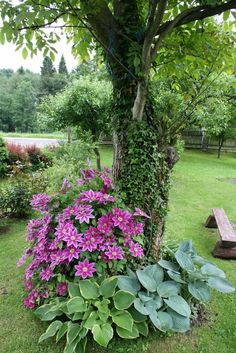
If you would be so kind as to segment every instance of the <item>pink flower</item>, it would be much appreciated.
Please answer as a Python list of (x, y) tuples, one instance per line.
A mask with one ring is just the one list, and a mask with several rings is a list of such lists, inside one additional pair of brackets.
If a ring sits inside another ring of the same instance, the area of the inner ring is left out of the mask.
[(67, 221), (63, 221), (62, 223), (59, 223), (58, 227), (56, 227), (55, 235), (56, 235), (58, 240), (63, 240), (66, 235), (69, 231), (70, 228), (73, 227), (73, 221), (71, 220)]
[(75, 227), (68, 227), (68, 230), (66, 234), (63, 238), (64, 242), (65, 240), (67, 244), (67, 246), (72, 246), (76, 248), (78, 247), (78, 242), (79, 242), (81, 238), (81, 234), (78, 233)]
[(68, 284), (66, 282), (62, 282), (58, 284), (56, 289), (56, 293), (60, 296), (63, 296), (67, 294), (68, 290)]
[(110, 259), (108, 260), (112, 260), (115, 259), (113, 260), (123, 259), (123, 252), (121, 248), (117, 246), (112, 246), (114, 247), (109, 247), (109, 250), (105, 252), (105, 255)]
[(63, 251), (63, 255), (64, 259), (69, 261), (70, 262), (74, 259), (78, 259), (79, 257), (80, 251), (81, 250), (72, 246), (70, 247), (69, 247), (64, 250)]
[(76, 271), (75, 276), (79, 276), (83, 278), (84, 279), (89, 277), (93, 277), (93, 273), (97, 271), (96, 270), (94, 267), (95, 264), (93, 263), (89, 263), (88, 259), (83, 260), (85, 261), (79, 263), (79, 264), (75, 266)]
[(132, 242), (130, 242), (129, 247), (130, 245), (130, 249), (129, 249), (131, 253), (134, 257), (142, 257), (143, 255), (143, 250), (140, 244)]
[(97, 227), (100, 232), (106, 234), (111, 233), (112, 231), (113, 223), (111, 214), (107, 214), (107, 215), (102, 216), (98, 219), (98, 223)]
[(44, 269), (40, 272), (40, 278), (45, 281), (49, 281), (49, 280), (54, 274), (51, 268), (52, 267), (48, 267)]
[(86, 170), (81, 169), (80, 171), (85, 181), (86, 180), (90, 180), (94, 179), (95, 175), (95, 173), (96, 171), (90, 168), (91, 169), (84, 169)]
[(24, 304), (27, 308), (31, 309), (35, 308), (36, 303), (37, 299), (41, 296), (39, 296), (39, 292), (35, 289), (33, 289), (28, 296), (28, 297), (24, 299)]
[(148, 219), (152, 218), (139, 208), (135, 208), (135, 212), (132, 214), (135, 216), (141, 216), (146, 218), (150, 218)]
[(109, 188), (112, 184), (112, 180), (109, 176), (107, 172), (105, 172), (100, 175), (100, 176), (104, 183), (103, 186), (103, 190), (108, 190)]
[(102, 204), (106, 204), (108, 202), (114, 202), (115, 200), (114, 196), (104, 193), (97, 191), (89, 190), (81, 193), (78, 199), (79, 202), (86, 202), (90, 203), (95, 202)]
[(47, 212), (48, 208), (48, 204), (50, 203), (51, 199), (51, 197), (46, 195), (47, 194), (43, 193), (41, 194), (33, 195), (33, 197), (31, 201), (31, 205), (33, 208), (34, 209), (43, 212)]
[(118, 226), (122, 231), (124, 228), (128, 223), (132, 216), (129, 212), (118, 208), (113, 208), (112, 212), (113, 214), (112, 221), (113, 219), (114, 225), (114, 226)]
[(78, 186), (81, 186), (85, 184), (85, 181), (82, 179), (78, 179), (76, 183), (77, 183)]
[(90, 221), (90, 219), (95, 218), (93, 214), (92, 213), (93, 211), (92, 206), (88, 205), (86, 205), (80, 204), (82, 205), (78, 205), (76, 211), (76, 215), (75, 219), (77, 219), (78, 220), (80, 224), (84, 222), (89, 223)]
[(50, 254), (51, 267), (57, 266), (57, 265), (61, 264), (64, 260), (63, 251), (59, 250), (54, 253)]
[(100, 242), (100, 238), (97, 236), (92, 236), (89, 234), (85, 234), (80, 240), (80, 246), (82, 249), (82, 251), (87, 251), (92, 252), (97, 249), (98, 243)]
[(72, 188), (70, 184), (68, 179), (66, 178), (64, 178), (63, 183), (61, 189), (61, 193), (64, 194), (68, 191), (72, 189)]

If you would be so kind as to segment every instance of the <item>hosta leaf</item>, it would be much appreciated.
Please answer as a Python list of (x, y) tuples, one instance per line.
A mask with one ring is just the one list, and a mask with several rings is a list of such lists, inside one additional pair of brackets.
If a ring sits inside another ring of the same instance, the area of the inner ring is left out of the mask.
[(75, 297), (71, 299), (67, 302), (68, 314), (79, 312), (85, 312), (87, 308), (86, 304), (83, 298), (79, 297)]
[(176, 272), (178, 272), (179, 274), (179, 269), (178, 265), (170, 261), (168, 261), (161, 259), (158, 263), (161, 267), (166, 269), (169, 270)]
[(182, 242), (181, 242), (179, 246), (178, 250), (182, 251), (182, 252), (191, 254), (191, 256), (195, 256), (196, 255), (196, 251), (192, 244), (192, 240), (187, 240)]
[(118, 326), (116, 328), (117, 333), (121, 338), (130, 339), (134, 339), (138, 337), (139, 337), (139, 331), (135, 324), (134, 323), (132, 330), (132, 331), (127, 330)]
[(133, 319), (131, 315), (128, 311), (117, 311), (117, 313), (113, 314), (112, 317), (113, 322), (118, 326), (128, 330), (132, 330), (133, 324)]
[(62, 325), (62, 322), (58, 320), (54, 321), (50, 324), (45, 333), (41, 335), (39, 339), (39, 343), (46, 339), (55, 335)]
[(56, 339), (56, 343), (64, 336), (67, 331), (69, 322), (70, 321), (63, 323), (59, 329), (57, 333)]
[(38, 317), (39, 317), (41, 321), (52, 321), (56, 316), (60, 316), (64, 313), (60, 310), (59, 310), (57, 305), (51, 304), (46, 304), (39, 307), (39, 308), (35, 310), (34, 314)]
[(85, 353), (86, 349), (87, 341), (87, 337), (84, 337), (86, 338), (80, 340), (77, 344), (75, 348), (74, 353)]
[(90, 280), (83, 280), (79, 282), (79, 285), (82, 296), (86, 299), (94, 299), (98, 298), (99, 294), (99, 286), (95, 283)]
[(230, 293), (235, 291), (235, 288), (225, 279), (218, 277), (210, 277), (207, 282), (210, 287), (219, 291), (219, 292), (226, 293)]
[(119, 276), (118, 281), (118, 285), (119, 289), (128, 291), (134, 294), (138, 294), (137, 293), (141, 288), (140, 284), (136, 276), (133, 278), (134, 277), (124, 276)]
[(79, 285), (76, 284), (72, 282), (69, 282), (68, 287), (68, 291), (71, 298), (75, 297), (76, 296), (81, 296), (81, 294), (80, 290)]
[(81, 326), (79, 324), (75, 323), (72, 323), (68, 325), (67, 334), (67, 343), (70, 345), (75, 339), (79, 334), (81, 329)]
[(157, 288), (157, 291), (160, 296), (163, 297), (167, 298), (174, 295), (178, 295), (180, 291), (181, 285), (178, 283), (174, 281), (164, 281), (166, 282), (162, 282)]
[(183, 279), (182, 281), (181, 275), (177, 273), (171, 271), (167, 271), (168, 274), (170, 278), (176, 282), (181, 283), (186, 283)]
[(171, 329), (172, 329), (173, 324), (171, 316), (167, 313), (158, 311), (160, 312), (154, 312), (149, 316), (154, 326), (158, 329), (163, 332), (165, 332)]
[(179, 314), (184, 316), (189, 317), (191, 313), (191, 310), (187, 302), (180, 296), (172, 296), (168, 298), (170, 299), (164, 299), (164, 301), (171, 309), (175, 311)]
[(144, 288), (151, 292), (155, 292), (158, 284), (161, 283), (164, 277), (164, 273), (162, 268), (157, 263), (156, 265), (152, 265), (148, 266), (143, 270), (137, 270), (137, 275), (140, 282)]
[(100, 324), (100, 320), (98, 314), (98, 312), (96, 311), (92, 311), (94, 312), (91, 312), (87, 320), (84, 322), (83, 327), (85, 327), (87, 329), (92, 329), (92, 327), (96, 324)]
[(212, 264), (208, 263), (205, 264), (205, 265), (201, 267), (201, 273), (204, 275), (220, 277), (225, 278), (225, 274), (224, 271), (223, 271), (216, 266)]
[(130, 312), (130, 313), (133, 319), (136, 323), (139, 323), (145, 321), (147, 318), (147, 316), (142, 314), (139, 312), (132, 306), (132, 307), (127, 310)]
[(147, 322), (139, 322), (141, 323), (137, 323), (135, 324), (140, 334), (141, 334), (146, 337), (148, 336), (148, 331), (149, 333), (148, 326)]
[(121, 290), (117, 292), (116, 293), (113, 298), (114, 300), (114, 304), (116, 308), (116, 309), (121, 310), (129, 308), (134, 301), (135, 298), (133, 294), (127, 291), (123, 291)]
[(148, 315), (148, 312), (145, 306), (144, 307), (144, 303), (138, 298), (134, 300), (134, 306), (137, 311), (141, 314), (144, 315)]
[(177, 261), (181, 268), (188, 272), (189, 271), (194, 271), (195, 268), (192, 260), (191, 257), (184, 252), (180, 250), (179, 250), (175, 253), (175, 257)]
[(105, 298), (108, 298), (113, 296), (114, 295), (118, 280), (118, 278), (114, 276), (104, 280), (101, 284), (99, 290), (100, 294)]
[(210, 290), (206, 283), (201, 281), (194, 281), (196, 282), (190, 283), (188, 285), (188, 289), (192, 296), (198, 300), (201, 301), (205, 302), (210, 300), (211, 299), (211, 295)]
[(187, 332), (190, 328), (190, 319), (187, 317), (180, 315), (176, 312), (168, 308), (167, 311), (167, 313), (171, 316), (173, 324), (172, 331), (177, 332), (183, 332), (181, 333)]
[(100, 345), (104, 347), (107, 347), (108, 344), (111, 339), (112, 339), (113, 335), (113, 331), (112, 326), (108, 323), (106, 323), (102, 325), (95, 325), (92, 329), (93, 337), (96, 342)]
[(138, 295), (141, 301), (143, 302), (147, 302), (153, 299), (152, 298), (152, 297), (147, 295), (145, 292), (139, 292)]

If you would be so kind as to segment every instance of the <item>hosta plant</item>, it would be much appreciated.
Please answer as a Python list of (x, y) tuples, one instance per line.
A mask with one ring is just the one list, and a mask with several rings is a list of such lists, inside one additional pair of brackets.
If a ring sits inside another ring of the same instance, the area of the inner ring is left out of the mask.
[(141, 315), (147, 315), (154, 326), (158, 329), (164, 332), (171, 330), (177, 332), (185, 332), (189, 330), (192, 305), (199, 302), (208, 302), (211, 297), (211, 288), (215, 289), (223, 293), (229, 293), (234, 291), (233, 287), (225, 278), (225, 273), (216, 266), (206, 261), (197, 255), (195, 250), (192, 245), (191, 241), (181, 242), (179, 248), (175, 252), (167, 248), (167, 253), (168, 259), (161, 259), (158, 264), (150, 265), (142, 269), (139, 269), (135, 272), (129, 270), (128, 276), (119, 276), (118, 287), (122, 290), (126, 290), (135, 295), (134, 307)]
[(66, 343), (64, 353), (80, 352), (81, 353), (85, 351), (87, 340), (87, 335), (91, 332), (94, 340), (100, 345), (106, 347), (113, 337), (115, 332), (122, 338), (131, 339), (137, 338), (140, 334), (146, 336), (148, 335), (148, 326), (146, 320), (146, 316), (138, 314), (132, 306), (135, 297), (131, 292), (117, 289), (118, 276), (114, 276), (103, 280), (96, 281), (92, 279), (81, 280), (76, 283), (70, 282), (68, 287), (69, 293), (69, 298), (58, 298), (49, 304), (42, 305), (34, 313), (43, 321), (49, 321), (54, 320), (49, 326), (44, 334), (40, 337), (39, 342), (56, 335), (56, 343), (66, 334)]

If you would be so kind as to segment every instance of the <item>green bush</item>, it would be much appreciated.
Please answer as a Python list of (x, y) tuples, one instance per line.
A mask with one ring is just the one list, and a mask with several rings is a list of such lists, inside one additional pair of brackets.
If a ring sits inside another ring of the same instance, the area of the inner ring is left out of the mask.
[(2, 138), (0, 136), (0, 177), (5, 175), (7, 171), (7, 164), (8, 154), (7, 149), (4, 142)]
[(87, 160), (92, 158), (94, 154), (93, 150), (94, 146), (93, 144), (84, 142), (80, 140), (71, 144), (63, 143), (58, 147), (54, 149), (48, 154), (52, 156), (52, 166), (47, 169), (44, 174), (47, 179), (48, 184), (47, 191), (50, 194), (58, 191), (63, 183), (63, 179), (66, 178), (70, 181), (74, 182), (75, 178), (79, 178), (80, 173), (80, 169), (87, 167)]
[(19, 218), (28, 216), (32, 211), (30, 204), (33, 195), (39, 192), (43, 192), (46, 187), (46, 182), (45, 178), (42, 173), (38, 173), (31, 174), (20, 174), (16, 177), (9, 178), (8, 182), (0, 189), (0, 217), (14, 217)]

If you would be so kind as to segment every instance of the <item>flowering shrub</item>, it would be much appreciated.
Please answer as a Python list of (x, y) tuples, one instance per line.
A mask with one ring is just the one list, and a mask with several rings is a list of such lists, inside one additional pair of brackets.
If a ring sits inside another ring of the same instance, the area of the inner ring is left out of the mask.
[(66, 283), (70, 280), (113, 275), (123, 271), (128, 261), (130, 266), (143, 256), (142, 244), (143, 240), (143, 224), (140, 219), (149, 216), (137, 208), (134, 213), (126, 209), (116, 198), (108, 170), (101, 173), (91, 169), (82, 170), (82, 178), (77, 181), (76, 185), (71, 186), (68, 180), (64, 180), (60, 192), (53, 196), (48, 196), (44, 193), (32, 197), (31, 206), (42, 214), (41, 218), (31, 220), (27, 227), (27, 239), (31, 244), (19, 262), (19, 266), (31, 255), (32, 260), (25, 273), (25, 287), (30, 292), (24, 302), (27, 307), (31, 308), (54, 297), (60, 293), (66, 294)]

